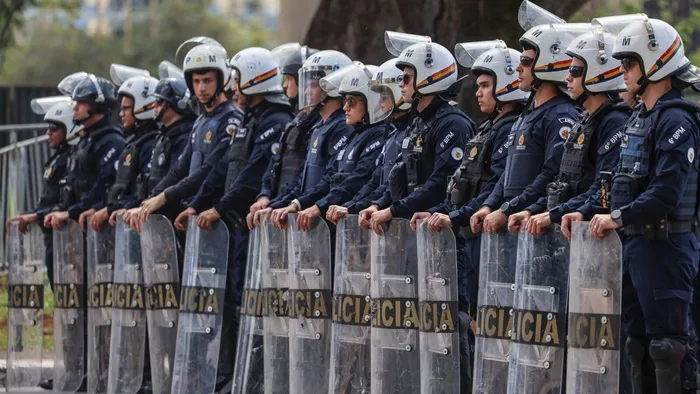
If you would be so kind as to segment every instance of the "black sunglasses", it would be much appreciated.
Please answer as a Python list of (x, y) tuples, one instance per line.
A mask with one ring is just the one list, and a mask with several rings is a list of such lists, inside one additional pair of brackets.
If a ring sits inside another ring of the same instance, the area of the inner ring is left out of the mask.
[(629, 71), (636, 63), (637, 65), (637, 61), (635, 58), (631, 57), (626, 57), (622, 59), (621, 60), (621, 64), (623, 68), (623, 69)]
[(575, 66), (571, 65), (569, 69), (569, 74), (574, 78), (578, 78), (583, 76), (585, 70), (584, 66)]
[(354, 97), (345, 97), (343, 100), (344, 105), (348, 105), (349, 109), (350, 108), (354, 107), (356, 103), (364, 101), (362, 99)]
[(397, 78), (399, 83), (400, 82), (402, 81), (406, 84), (410, 83), (413, 77), (413, 75), (405, 73), (403, 74)]
[(520, 58), (520, 64), (524, 67), (531, 67), (533, 64), (535, 60), (536, 59), (527, 56), (521, 55)]

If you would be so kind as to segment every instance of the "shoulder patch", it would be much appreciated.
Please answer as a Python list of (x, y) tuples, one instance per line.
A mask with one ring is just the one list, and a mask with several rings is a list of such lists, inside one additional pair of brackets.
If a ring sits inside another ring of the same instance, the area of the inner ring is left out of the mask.
[(620, 130), (617, 132), (611, 137), (599, 148), (598, 153), (601, 154), (605, 154), (618, 145), (619, 145), (623, 138), (624, 134), (622, 130)]
[(450, 131), (443, 139), (440, 144), (440, 148), (445, 148), (446, 145), (453, 139), (455, 135), (453, 131)]
[(569, 124), (572, 126), (576, 125), (575, 124), (575, 120), (565, 117), (561, 117), (563, 118), (558, 118), (558, 121), (563, 124)]
[(570, 133), (572, 127), (566, 126), (559, 128), (559, 135), (562, 139), (566, 140), (568, 137)]
[[(108, 151), (103, 160), (104, 160), (105, 163), (109, 162), (109, 161), (113, 155), (116, 151), (117, 150), (113, 147)], [(115, 165), (116, 167), (116, 162)]]
[(461, 160), (464, 154), (463, 150), (461, 148), (457, 147), (456, 147), (451, 150), (451, 157), (456, 160)]
[[(347, 140), (348, 139), (346, 135), (344, 135), (339, 139), (333, 147), (332, 146), (333, 151), (336, 151), (342, 148), (345, 144)], [(316, 144), (318, 140), (317, 139), (314, 143), (315, 146)]]
[(226, 129), (227, 134), (232, 135), (236, 130), (236, 126), (235, 126), (231, 124), (227, 126)]
[(381, 141), (377, 140), (368, 145), (365, 149), (365, 153), (368, 153), (376, 149), (382, 145)]
[(689, 147), (687, 153), (687, 157), (690, 163), (693, 163), (695, 159), (695, 153), (693, 148), (691, 147)]
[(279, 142), (276, 142), (271, 145), (271, 151), (273, 154), (277, 154), (279, 151), (280, 146)]
[(231, 117), (228, 119), (228, 123), (234, 125), (240, 125), (241, 121), (236, 117)]
[(675, 130), (671, 138), (668, 139), (668, 145), (672, 145), (677, 141), (686, 133), (686, 129), (682, 126), (679, 127), (679, 128)]
[(276, 127), (272, 127), (268, 129), (263, 133), (261, 134), (258, 140), (261, 141), (263, 141), (267, 139), (276, 132)]

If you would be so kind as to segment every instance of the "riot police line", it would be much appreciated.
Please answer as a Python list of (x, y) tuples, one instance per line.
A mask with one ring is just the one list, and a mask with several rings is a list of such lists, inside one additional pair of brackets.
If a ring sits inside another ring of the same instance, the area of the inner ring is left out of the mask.
[[(315, 50), (293, 42), (273, 49), (246, 48), (229, 59), (224, 48), (212, 38), (196, 37), (179, 46), (176, 55), (183, 68), (163, 62), (158, 80), (145, 70), (113, 63), (109, 80), (82, 72), (68, 76), (57, 86), (64, 96), (39, 99), (32, 103), (50, 125), (49, 140), (56, 152), (46, 165), (44, 193), (36, 211), (9, 221), (10, 303), (7, 380), (10, 388), (41, 386), (55, 391), (297, 393), (345, 392), (498, 393), (687, 393), (696, 391), (694, 284), (698, 266), (698, 107), (681, 98), (681, 90), (700, 81), (700, 74), (684, 55), (682, 39), (672, 26), (642, 14), (596, 18), (587, 24), (571, 24), (526, 0), (518, 9), (522, 53), (499, 40), (458, 43), (453, 54), (429, 37), (386, 31), (384, 40), (393, 58), (380, 66), (364, 65), (335, 50)], [(50, 282), (56, 298), (54, 379), (40, 382), (41, 330), (44, 267), (53, 272)], [(453, 104), (459, 85), (457, 62), (475, 75), (477, 103), (488, 119), (478, 126)], [(109, 111), (119, 103), (123, 129), (108, 122)]]

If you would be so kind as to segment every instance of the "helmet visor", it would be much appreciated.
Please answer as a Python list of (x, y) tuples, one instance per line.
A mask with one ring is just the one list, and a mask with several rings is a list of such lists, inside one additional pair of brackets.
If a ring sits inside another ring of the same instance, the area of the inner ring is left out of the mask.
[(88, 77), (88, 73), (80, 71), (82, 72), (77, 72), (69, 75), (59, 82), (57, 89), (62, 93), (69, 96), (72, 95), (75, 88), (84, 78)]
[(121, 86), (125, 81), (133, 77), (140, 76), (151, 76), (148, 70), (141, 69), (123, 65), (117, 64), (112, 64), (110, 67), (110, 76), (112, 80), (117, 86)]
[(174, 78), (184, 79), (184, 72), (178, 67), (169, 61), (165, 60), (159, 64), (159, 79)]
[(383, 120), (389, 117), (393, 111), (396, 100), (390, 87), (383, 84), (379, 81), (373, 80), (369, 82), (367, 102), (367, 107), (370, 124), (374, 124)]
[(422, 42), (431, 42), (431, 38), (428, 36), (423, 36), (405, 33), (390, 31), (385, 31), (384, 39), (387, 50), (394, 56), (399, 56), (403, 51), (405, 49), (414, 44)]
[(501, 40), (487, 40), (489, 41), (484, 41), (461, 43), (456, 44), (455, 49), (455, 57), (459, 64), (467, 68), (471, 68), (474, 64), (479, 56), (491, 49), (497, 48), (506, 49), (505, 43)]
[(47, 97), (32, 99), (30, 105), (33, 112), (38, 115), (43, 115), (47, 113), (54, 105), (61, 103), (71, 103), (72, 101), (70, 97), (66, 96), (51, 96)]
[(205, 44), (218, 46), (223, 47), (219, 42), (212, 38), (204, 36), (198, 36), (189, 39), (185, 41), (177, 48), (176, 53), (176, 60), (177, 64), (183, 64), (186, 54), (193, 48), (200, 45), (205, 45)]
[(518, 11), (518, 21), (521, 27), (526, 31), (527, 31), (536, 26), (546, 24), (557, 24), (566, 23), (566, 21), (543, 8), (527, 0), (523, 0)]

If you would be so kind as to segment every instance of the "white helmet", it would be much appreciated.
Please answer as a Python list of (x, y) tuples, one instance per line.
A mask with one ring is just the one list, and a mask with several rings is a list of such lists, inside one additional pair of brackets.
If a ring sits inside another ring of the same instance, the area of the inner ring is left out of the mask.
[(631, 21), (620, 31), (615, 40), (612, 56), (619, 60), (628, 57), (633, 57), (638, 61), (643, 74), (643, 78), (651, 82), (658, 82), (670, 76), (675, 76), (681, 74), (689, 68), (691, 62), (685, 57), (683, 41), (677, 31), (669, 24), (661, 20), (648, 18), (643, 14), (637, 14), (635, 19)]
[(569, 68), (572, 62), (571, 58), (566, 54), (566, 49), (570, 43), (574, 38), (590, 31), (591, 25), (587, 23), (576, 23), (574, 24), (548, 24), (535, 26), (527, 31), (520, 39), (520, 43), (524, 49), (534, 49), (536, 53), (534, 62), (532, 66), (532, 72), (535, 79), (561, 85), (565, 84), (565, 79), (568, 74)]
[(502, 40), (494, 40), (456, 44), (455, 53), (458, 63), (467, 68), (471, 68), (473, 74), (478, 75), (485, 73), (492, 76), (494, 80), (492, 91), (493, 96), (497, 103), (516, 102), (522, 102), (528, 99), (529, 93), (519, 89), (518, 73), (514, 70), (522, 53), (514, 49), (508, 48)]
[(399, 85), (399, 80), (403, 73), (395, 66), (399, 58), (394, 58), (387, 61), (380, 66), (375, 74), (369, 84), (371, 90), (381, 91), (383, 95), (391, 94), (394, 103), (394, 107), (402, 111), (410, 110), (411, 104), (404, 102)]
[[(364, 65), (360, 64), (346, 73), (340, 84), (339, 93), (343, 95), (358, 95), (363, 97), (365, 102), (365, 110), (370, 124), (375, 124), (387, 118), (392, 112), (394, 103), (392, 98), (388, 101), (382, 109), (382, 98), (387, 96), (381, 94), (382, 89), (376, 90), (371, 90), (369, 84), (380, 68), (373, 65)], [(391, 94), (387, 97), (394, 97)]]
[(335, 98), (341, 98), (340, 86), (345, 76), (350, 72), (360, 67), (364, 66), (361, 62), (356, 61), (340, 69), (330, 73), (326, 76), (319, 80), (319, 86), (328, 97)]
[(245, 95), (250, 95), (272, 93), (282, 93), (282, 78), (279, 70), (279, 66), (268, 49), (257, 47), (252, 47), (243, 50), (234, 55), (230, 61), (230, 66), (235, 70), (238, 75), (238, 87), (240, 92)]
[(432, 41), (430, 37), (392, 31), (387, 30), (384, 35), (385, 45), (390, 54), (397, 57), (407, 48), (412, 45), (418, 43), (427, 43)]
[(121, 85), (118, 91), (118, 95), (130, 97), (134, 100), (133, 109), (134, 117), (139, 120), (155, 119), (155, 107), (156, 97), (153, 95), (158, 84), (158, 79), (148, 76), (136, 76), (128, 79)]
[(411, 45), (401, 52), (396, 63), (397, 67), (402, 70), (406, 67), (412, 67), (415, 71), (415, 76), (413, 82), (415, 90), (422, 95), (435, 94), (448, 90), (457, 80), (457, 70), (455, 60), (453, 56), (446, 48), (439, 44), (430, 42), (424, 42)]
[(217, 77), (218, 88), (217, 92), (223, 92), (230, 76), (230, 69), (227, 62), (227, 57), (225, 49), (221, 46), (204, 44), (196, 46), (189, 51), (185, 57), (183, 64), (183, 69), (185, 76), (185, 80), (189, 88), (193, 95), (195, 94), (192, 84), (192, 72), (199, 72), (216, 71)]
[[(336, 91), (341, 81), (336, 81), (335, 89), (328, 85), (326, 90), (320, 81), (331, 74), (353, 63), (350, 58), (341, 52), (333, 50), (325, 50), (317, 52), (307, 59), (299, 71), (298, 83), (299, 87), (299, 109), (302, 109), (320, 104), (328, 97), (338, 98), (341, 95)], [(313, 99), (311, 88), (314, 88), (316, 84), (320, 84), (323, 91), (322, 97)]]
[(594, 32), (584, 34), (574, 39), (569, 45), (565, 54), (580, 60), (584, 63), (584, 72), (582, 76), (582, 85), (585, 92), (595, 94), (595, 93), (618, 92), (626, 90), (620, 67), (620, 61), (612, 57), (613, 47), (616, 37), (599, 29), (595, 29)]
[(73, 104), (70, 96), (53, 96), (41, 98), (31, 100), (31, 107), (34, 112), (39, 115), (44, 114), (44, 121), (50, 124), (57, 124), (66, 129), (66, 142), (71, 145), (76, 145), (79, 141), (79, 133), (83, 128), (83, 126), (74, 124), (73, 119)]
[(518, 15), (518, 20), (519, 24), (523, 29), (525, 31), (529, 30), (534, 27), (545, 24), (563, 24), (567, 22), (563, 19), (545, 9), (527, 0), (523, 0), (519, 8)]

